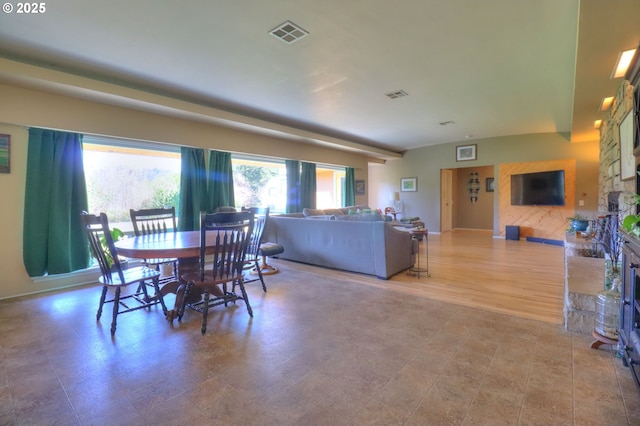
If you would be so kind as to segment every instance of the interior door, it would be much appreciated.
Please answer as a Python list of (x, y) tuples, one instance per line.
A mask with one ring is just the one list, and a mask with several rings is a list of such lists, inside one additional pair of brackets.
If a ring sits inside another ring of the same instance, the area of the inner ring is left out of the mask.
[(441, 197), (440, 204), (441, 208), (440, 215), (440, 226), (441, 232), (451, 231), (453, 226), (452, 224), (453, 220), (453, 190), (452, 192), (453, 184), (453, 171), (450, 169), (441, 169)]

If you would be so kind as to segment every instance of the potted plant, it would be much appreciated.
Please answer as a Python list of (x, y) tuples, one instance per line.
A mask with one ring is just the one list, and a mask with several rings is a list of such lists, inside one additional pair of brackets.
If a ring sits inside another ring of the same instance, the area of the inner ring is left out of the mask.
[[(104, 235), (100, 238), (100, 242), (103, 253), (104, 253), (110, 268), (113, 266), (114, 262), (111, 252), (108, 246), (107, 241)], [(125, 237), (125, 234), (118, 228), (112, 228), (110, 231), (111, 237), (114, 242), (119, 240)], [(127, 259), (119, 257), (119, 259), (122, 269), (126, 269)]]
[(589, 225), (589, 220), (585, 217), (581, 215), (576, 213), (571, 217), (566, 218), (570, 223), (570, 227), (569, 232), (581, 232), (586, 231)]

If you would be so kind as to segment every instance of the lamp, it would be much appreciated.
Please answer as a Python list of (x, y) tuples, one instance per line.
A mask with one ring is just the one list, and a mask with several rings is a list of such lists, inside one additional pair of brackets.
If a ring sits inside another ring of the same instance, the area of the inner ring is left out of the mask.
[(472, 172), (469, 176), (467, 183), (467, 187), (469, 194), (470, 200), (473, 204), (473, 202), (477, 202), (478, 198), (478, 194), (480, 189), (480, 185), (479, 176), (478, 172)]
[(401, 200), (400, 199), (400, 193), (398, 192), (393, 192), (391, 195), (390, 199), (390, 203), (396, 213), (402, 213), (402, 209), (403, 205)]

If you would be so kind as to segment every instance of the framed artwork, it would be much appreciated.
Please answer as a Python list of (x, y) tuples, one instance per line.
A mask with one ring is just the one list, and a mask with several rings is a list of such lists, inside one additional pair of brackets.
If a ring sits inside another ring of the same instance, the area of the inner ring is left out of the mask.
[(486, 178), (486, 192), (494, 192), (494, 178), (492, 177), (490, 178)]
[(416, 192), (417, 190), (417, 178), (401, 178), (401, 191), (404, 192)]
[(456, 161), (469, 161), (477, 159), (477, 147), (476, 143), (471, 145), (462, 145), (456, 147)]
[(0, 173), (10, 173), (10, 135), (0, 134)]
[(630, 110), (620, 123), (619, 128), (620, 152), (620, 179), (625, 180), (630, 179), (635, 177), (635, 158), (633, 152), (633, 114)]
[(361, 195), (365, 194), (365, 181), (363, 180), (356, 180), (355, 183), (355, 191), (356, 195)]

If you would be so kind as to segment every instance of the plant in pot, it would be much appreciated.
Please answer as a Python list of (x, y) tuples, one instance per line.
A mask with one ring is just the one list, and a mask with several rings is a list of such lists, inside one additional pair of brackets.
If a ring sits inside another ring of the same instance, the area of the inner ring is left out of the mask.
[[(100, 239), (101, 248), (104, 253), (110, 268), (114, 265), (114, 261), (107, 243), (106, 237), (103, 235)], [(112, 228), (110, 231), (111, 237), (114, 242), (124, 238), (125, 234), (118, 228)], [(122, 269), (126, 269), (127, 265), (127, 259), (125, 258), (119, 257), (119, 261), (121, 265)]]
[(586, 231), (589, 224), (589, 220), (585, 217), (577, 213), (572, 216), (567, 218), (570, 224), (569, 232), (581, 232)]

